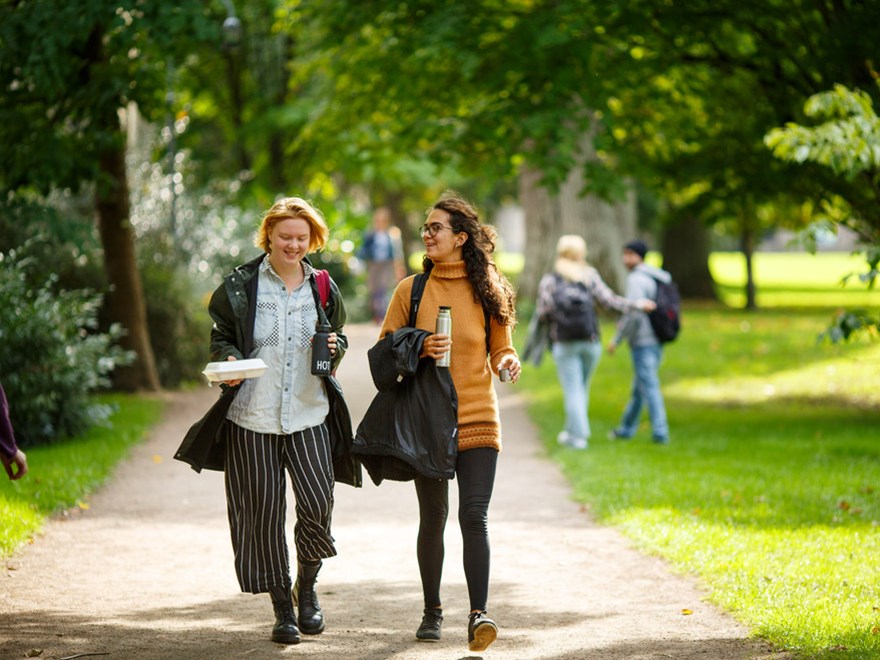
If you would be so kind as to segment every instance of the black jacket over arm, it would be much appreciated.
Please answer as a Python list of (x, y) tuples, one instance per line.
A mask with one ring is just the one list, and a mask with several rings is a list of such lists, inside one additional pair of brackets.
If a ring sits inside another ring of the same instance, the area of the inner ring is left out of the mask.
[(457, 452), (457, 395), (448, 369), (436, 366), (434, 360), (419, 357), (427, 331), (406, 326), (380, 340), (369, 352), (370, 370), (378, 391), (357, 430), (353, 450), (377, 486), (384, 479), (407, 481), (419, 474), (432, 478), (449, 479), (454, 477)]

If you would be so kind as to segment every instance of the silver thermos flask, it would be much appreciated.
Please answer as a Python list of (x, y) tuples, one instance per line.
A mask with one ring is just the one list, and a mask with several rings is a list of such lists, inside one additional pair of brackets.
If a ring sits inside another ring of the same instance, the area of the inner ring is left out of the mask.
[[(436, 334), (442, 334), (451, 336), (452, 330), (451, 307), (447, 306), (440, 306), (436, 322), (435, 330)], [(440, 367), (449, 367), (451, 350), (435, 361), (436, 365)]]

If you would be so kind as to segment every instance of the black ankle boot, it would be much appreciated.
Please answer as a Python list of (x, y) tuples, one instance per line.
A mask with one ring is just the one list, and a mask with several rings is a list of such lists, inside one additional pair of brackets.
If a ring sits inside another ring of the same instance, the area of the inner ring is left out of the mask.
[(271, 641), (286, 644), (299, 644), (301, 639), (296, 620), (296, 616), (291, 594), (289, 587), (270, 587), (269, 592), (275, 613), (276, 619), (272, 632)]
[(322, 633), (325, 628), (324, 618), (319, 603), (315, 589), (316, 577), (323, 563), (319, 561), (314, 565), (299, 564), (297, 579), (294, 588), (294, 601), (299, 608), (298, 625), (303, 634), (316, 635)]

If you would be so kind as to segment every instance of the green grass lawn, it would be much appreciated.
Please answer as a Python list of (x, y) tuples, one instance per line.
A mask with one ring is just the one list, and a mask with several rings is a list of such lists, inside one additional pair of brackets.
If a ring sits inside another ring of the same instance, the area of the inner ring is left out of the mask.
[[(845, 284), (841, 281), (851, 273), (861, 274), (868, 270), (863, 256), (846, 253), (822, 253), (812, 254), (802, 253), (756, 253), (753, 261), (754, 275), (757, 286), (757, 302), (760, 307), (794, 306), (805, 307), (827, 307), (836, 305), (855, 306), (880, 306), (880, 290), (871, 290), (855, 276), (848, 278)], [(741, 253), (729, 252), (716, 252), (710, 255), (709, 266), (720, 297), (727, 304), (734, 307), (743, 307), (745, 303), (745, 259)]]
[(102, 402), (113, 404), (117, 409), (107, 424), (93, 428), (82, 436), (65, 440), (49, 446), (27, 449), (29, 473), (15, 482), (9, 481), (4, 473), (0, 483), (0, 557), (8, 555), (19, 545), (38, 531), (49, 516), (60, 511), (74, 507), (88, 507), (86, 496), (106, 481), (118, 462), (127, 455), (131, 446), (142, 440), (146, 431), (159, 419), (163, 406), (160, 400), (131, 395), (112, 395), (100, 397)]
[(667, 557), (676, 569), (696, 575), (706, 584), (712, 599), (776, 645), (811, 657), (880, 658), (880, 343), (861, 342), (840, 347), (815, 342), (831, 314), (831, 310), (743, 312), (719, 308), (685, 309), (682, 336), (666, 349), (661, 374), (673, 441), (667, 447), (652, 445), (646, 418), (638, 436), (627, 442), (611, 442), (605, 436), (618, 420), (630, 388), (631, 368), (628, 349), (603, 357), (593, 383), (590, 410), (593, 435), (587, 452), (560, 448), (554, 441), (563, 421), (562, 396), (549, 353), (540, 367), (526, 366), (521, 384), (529, 392), (530, 412), (551, 455), (560, 462), (573, 487), (573, 497), (586, 504), (600, 521), (618, 527), (647, 551)]

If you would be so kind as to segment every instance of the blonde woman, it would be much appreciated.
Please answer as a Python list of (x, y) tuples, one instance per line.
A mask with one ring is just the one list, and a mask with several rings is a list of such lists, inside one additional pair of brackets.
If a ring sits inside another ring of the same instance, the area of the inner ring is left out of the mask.
[[(316, 578), (323, 559), (337, 555), (330, 527), (335, 479), (360, 486), (359, 473), (334, 469), (334, 458), (347, 449), (331, 446), (332, 430), (347, 427), (349, 452), (352, 428), (336, 377), (311, 375), (310, 358), (317, 321), (328, 322), (332, 329), (327, 342), (334, 371), (348, 345), (343, 329), (346, 313), (336, 284), (322, 271), (315, 271), (306, 255), (325, 246), (329, 231), (320, 212), (302, 198), (290, 197), (277, 201), (263, 217), (255, 239), (262, 255), (234, 269), (214, 292), (208, 308), (214, 323), (211, 333), (211, 352), (213, 360), (234, 360), (260, 357), (269, 367), (260, 378), (226, 381), (221, 399), (212, 411), (225, 402), (226, 407), (204, 424), (194, 440), (185, 440), (177, 455), (197, 468), (224, 469), (227, 503), (237, 579), (243, 592), (270, 594), (276, 618), (270, 639), (281, 644), (299, 644), (300, 633), (316, 635), (324, 631), (324, 619), (315, 590)], [(288, 546), (285, 533), (287, 479), (289, 475), (295, 497), (296, 519), (294, 538), (297, 561), (297, 584), (292, 588)], [(202, 459), (204, 448), (214, 446), (215, 438), (226, 445), (218, 466)], [(330, 292), (319, 290), (318, 273)]]
[(587, 244), (580, 235), (562, 235), (557, 244), (557, 256), (553, 272), (544, 275), (539, 284), (536, 312), (541, 322), (548, 324), (551, 348), (564, 398), (565, 423), (557, 438), (560, 444), (576, 449), (586, 449), (591, 435), (588, 415), (590, 383), (602, 354), (599, 320), (595, 308), (595, 303), (622, 313), (637, 309), (649, 311), (655, 307), (651, 300), (628, 300), (614, 293), (604, 282), (596, 269), (587, 263)]

